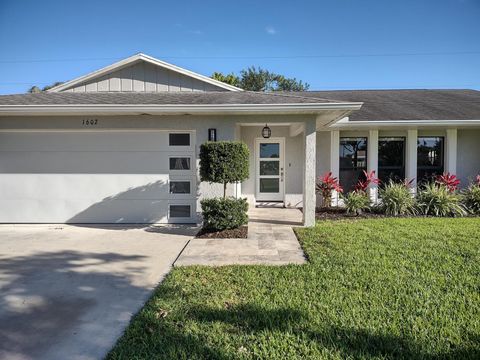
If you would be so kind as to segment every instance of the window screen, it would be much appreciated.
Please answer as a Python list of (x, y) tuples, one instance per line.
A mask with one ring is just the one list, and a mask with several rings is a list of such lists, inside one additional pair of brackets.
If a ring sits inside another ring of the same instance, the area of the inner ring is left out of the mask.
[(391, 180), (397, 182), (405, 180), (405, 139), (401, 137), (384, 137), (379, 139), (378, 154), (378, 177), (382, 184), (386, 184)]
[(170, 181), (170, 193), (173, 194), (190, 194), (190, 182), (188, 181)]
[(190, 134), (188, 133), (173, 133), (169, 134), (169, 145), (172, 146), (189, 146), (190, 144)]
[(340, 138), (340, 175), (339, 177), (340, 183), (346, 192), (350, 191), (360, 179), (364, 179), (363, 171), (367, 169), (367, 138), (363, 137), (358, 138)]
[(169, 166), (170, 170), (190, 170), (190, 158), (186, 157), (171, 157), (169, 160)]
[(170, 218), (189, 218), (190, 216), (190, 205), (170, 205)]
[(417, 151), (417, 182), (425, 182), (431, 180), (433, 176), (443, 174), (444, 170), (444, 137), (418, 137), (417, 144), (418, 144)]

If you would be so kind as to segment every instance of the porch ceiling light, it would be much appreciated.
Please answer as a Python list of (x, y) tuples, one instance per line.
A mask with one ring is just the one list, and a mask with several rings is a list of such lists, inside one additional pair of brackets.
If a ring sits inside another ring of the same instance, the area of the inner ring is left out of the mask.
[(262, 136), (267, 139), (271, 137), (271, 130), (268, 126), (267, 123), (264, 128), (263, 126), (262, 132)]

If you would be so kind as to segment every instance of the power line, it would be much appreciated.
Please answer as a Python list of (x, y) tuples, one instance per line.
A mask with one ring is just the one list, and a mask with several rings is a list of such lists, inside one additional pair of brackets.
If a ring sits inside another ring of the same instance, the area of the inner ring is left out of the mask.
[[(419, 52), (397, 53), (378, 53), (338, 54), (308, 55), (289, 55), (259, 56), (255, 55), (249, 56), (160, 56), (157, 58), (168, 59), (189, 59), (193, 60), (214, 59), (224, 60), (251, 59), (304, 59), (327, 58), (350, 58), (373, 57), (395, 57), (418, 56), (441, 56), (464, 55), (479, 55), (480, 51), (460, 51), (456, 52)], [(6, 60), (0, 60), (0, 63), (4, 64), (11, 63), (32, 63), (55, 62), (97, 61), (104, 60), (119, 60), (124, 58), (118, 57), (105, 57), (101, 58), (75, 58), (53, 59), (41, 59), (19, 60), (8, 59)]]

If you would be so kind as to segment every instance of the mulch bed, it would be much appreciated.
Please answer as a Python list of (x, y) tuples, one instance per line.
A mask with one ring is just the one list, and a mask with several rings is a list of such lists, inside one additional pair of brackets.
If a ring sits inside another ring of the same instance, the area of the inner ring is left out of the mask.
[(332, 220), (353, 219), (376, 218), (385, 218), (387, 215), (371, 212), (364, 212), (359, 215), (351, 214), (347, 214), (345, 209), (338, 207), (327, 207), (323, 208), (316, 208), (316, 220)]
[(234, 229), (227, 229), (227, 230), (211, 232), (204, 229), (203, 228), (197, 233), (196, 238), (219, 238), (217, 239), (224, 238), (247, 238), (248, 234), (248, 226), (241, 226), (241, 227)]

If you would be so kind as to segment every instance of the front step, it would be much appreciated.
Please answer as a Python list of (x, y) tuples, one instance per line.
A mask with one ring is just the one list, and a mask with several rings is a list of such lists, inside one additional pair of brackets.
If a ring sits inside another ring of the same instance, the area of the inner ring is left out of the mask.
[(285, 208), (285, 203), (282, 201), (277, 201), (279, 202), (274, 201), (266, 202), (259, 202), (257, 201), (255, 205), (255, 207), (260, 208)]

